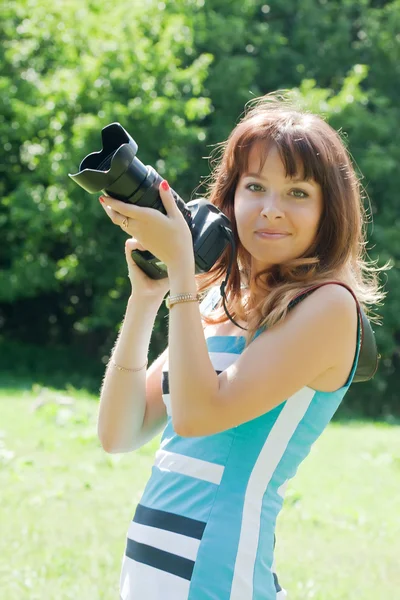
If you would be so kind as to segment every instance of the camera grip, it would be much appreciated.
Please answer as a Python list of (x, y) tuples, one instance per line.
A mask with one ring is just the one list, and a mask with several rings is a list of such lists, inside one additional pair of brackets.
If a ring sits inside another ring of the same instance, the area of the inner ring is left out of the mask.
[(131, 252), (132, 258), (139, 268), (150, 278), (156, 280), (166, 278), (168, 275), (168, 273), (166, 265), (151, 253), (148, 251), (135, 250)]

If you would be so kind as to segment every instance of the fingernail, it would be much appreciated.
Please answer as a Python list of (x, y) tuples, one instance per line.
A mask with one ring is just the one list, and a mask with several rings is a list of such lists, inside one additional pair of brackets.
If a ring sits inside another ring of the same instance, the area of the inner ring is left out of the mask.
[(104, 198), (101, 196), (100, 195), (99, 200), (101, 203), (104, 203)]
[(169, 189), (169, 185), (167, 181), (165, 180), (163, 180), (163, 182), (161, 184), (162, 189), (166, 191), (170, 190)]

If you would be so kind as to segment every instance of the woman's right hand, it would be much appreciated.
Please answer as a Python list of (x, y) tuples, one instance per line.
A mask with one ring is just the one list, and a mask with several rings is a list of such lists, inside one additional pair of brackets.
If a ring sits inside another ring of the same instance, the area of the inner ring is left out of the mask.
[(142, 270), (135, 262), (132, 257), (132, 250), (147, 250), (134, 238), (128, 238), (125, 243), (125, 252), (128, 268), (128, 272), (132, 287), (132, 295), (157, 299), (161, 302), (168, 291), (170, 286), (168, 277), (157, 280), (152, 279), (145, 274)]

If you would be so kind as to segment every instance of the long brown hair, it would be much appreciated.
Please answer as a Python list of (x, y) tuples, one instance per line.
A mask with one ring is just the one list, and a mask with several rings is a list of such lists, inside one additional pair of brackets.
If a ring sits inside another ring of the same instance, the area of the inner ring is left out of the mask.
[[(321, 117), (295, 106), (286, 93), (276, 92), (253, 100), (247, 106), (244, 115), (227, 140), (216, 147), (219, 157), (213, 156), (214, 169), (210, 177), (208, 194), (209, 200), (228, 216), (232, 224), (236, 247), (232, 271), (226, 286), (227, 307), (232, 317), (247, 322), (246, 345), (250, 342), (257, 330), (264, 326), (270, 327), (285, 317), (290, 302), (301, 291), (317, 283), (333, 279), (350, 285), (368, 315), (367, 305), (378, 304), (386, 297), (379, 284), (378, 272), (386, 269), (387, 265), (380, 268), (368, 258), (366, 250), (366, 231), (367, 217), (362, 199), (363, 189), (353, 167), (350, 156), (339, 134)], [(247, 170), (249, 154), (254, 144), (262, 142), (261, 170), (271, 144), (277, 147), (286, 172), (286, 177), (296, 177), (300, 165), (304, 171), (300, 175), (305, 179), (313, 179), (322, 187), (323, 211), (316, 239), (303, 256), (256, 273), (250, 271), (250, 255), (241, 244), (238, 236), (234, 213), (234, 194), (241, 174)], [(197, 276), (200, 293), (224, 280), (231, 251), (229, 246), (210, 271)], [(228, 319), (221, 308), (212, 315), (204, 318), (206, 323), (221, 323)], [(244, 280), (247, 284), (249, 294), (244, 307), (241, 289)]]

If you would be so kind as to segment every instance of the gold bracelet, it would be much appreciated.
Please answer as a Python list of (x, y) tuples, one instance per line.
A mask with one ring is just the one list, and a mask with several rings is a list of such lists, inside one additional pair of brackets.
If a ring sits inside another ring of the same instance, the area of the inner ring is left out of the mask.
[(199, 294), (187, 293), (184, 293), (173, 296), (168, 296), (165, 301), (166, 307), (170, 310), (175, 304), (187, 302), (191, 302), (195, 301), (196, 302), (200, 301), (201, 298)]
[(123, 371), (137, 372), (142, 370), (146, 368), (148, 364), (148, 360), (147, 359), (145, 365), (139, 368), (137, 368), (129, 369), (121, 366), (116, 363), (112, 357), (110, 360), (113, 366), (117, 368), (118, 370)]

